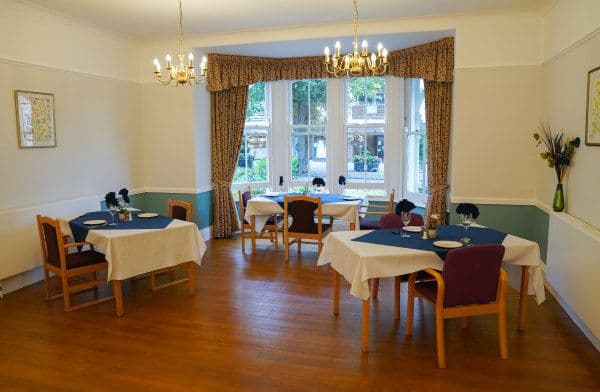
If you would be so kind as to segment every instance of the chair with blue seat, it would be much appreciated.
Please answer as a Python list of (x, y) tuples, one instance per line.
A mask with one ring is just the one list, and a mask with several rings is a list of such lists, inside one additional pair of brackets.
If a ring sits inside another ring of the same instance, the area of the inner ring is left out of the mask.
[(498, 313), (499, 347), (501, 359), (508, 359), (506, 327), (505, 301), (507, 280), (506, 273), (501, 267), (505, 250), (502, 245), (478, 245), (451, 250), (447, 253), (442, 273), (431, 269), (424, 270), (435, 280), (416, 282), (417, 274), (413, 272), (409, 279), (408, 295), (407, 336), (412, 335), (414, 311), (414, 297), (420, 297), (434, 304), (435, 308), (436, 333), (438, 364), (439, 368), (446, 368), (444, 337), (444, 320), (448, 318), (462, 318), (461, 327), (465, 328), (467, 324), (467, 317), (486, 314)]

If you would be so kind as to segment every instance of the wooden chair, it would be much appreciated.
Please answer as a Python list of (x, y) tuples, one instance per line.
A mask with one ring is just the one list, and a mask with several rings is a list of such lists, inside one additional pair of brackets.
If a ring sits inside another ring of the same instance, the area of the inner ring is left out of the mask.
[[(188, 282), (190, 287), (190, 294), (193, 294), (194, 288), (194, 270), (195, 272), (194, 262), (188, 262), (188, 277), (177, 280), (174, 280), (174, 271), (180, 266), (173, 266), (164, 268), (151, 272), (150, 274), (151, 290), (156, 291), (171, 286)], [(193, 205), (194, 204), (180, 200), (168, 199), (167, 204), (168, 214), (171, 218), (190, 222), (194, 222)], [(170, 281), (166, 283), (158, 285), (156, 283), (157, 276), (168, 272)]]
[[(396, 229), (400, 230), (404, 227), (404, 223), (402, 221), (401, 216), (394, 213), (388, 213), (390, 214), (383, 215), (380, 220), (380, 229)], [(411, 221), (409, 222), (409, 226), (424, 226), (424, 218), (419, 214), (411, 213)], [(373, 278), (372, 297), (373, 299), (377, 299), (379, 287), (380, 278)], [(408, 281), (408, 275), (403, 275), (395, 278), (395, 291), (398, 297), (400, 292), (399, 287), (400, 281)], [(429, 277), (423, 273), (422, 272), (418, 277), (419, 280)], [(399, 308), (395, 315), (395, 319), (399, 319)], [(399, 298), (396, 299), (399, 305)]]
[(359, 217), (359, 224), (361, 230), (373, 230), (381, 228), (380, 222), (380, 218), (385, 215), (393, 213), (394, 207), (394, 203), (395, 195), (393, 191), (392, 191), (389, 196), (387, 205), (372, 205), (364, 208), (366, 209), (360, 212), (361, 215), (369, 216), (373, 216), (373, 218)]
[[(52, 300), (62, 297), (65, 311), (67, 312), (89, 306), (116, 299), (116, 306), (118, 302), (122, 301), (121, 292), (113, 286), (113, 296), (97, 299), (97, 286), (107, 283), (106, 279), (98, 279), (98, 272), (108, 269), (108, 265), (104, 255), (95, 251), (93, 245), (88, 242), (78, 242), (65, 244), (59, 221), (42, 215), (36, 215), (37, 224), (43, 258), (45, 293), (46, 300)], [(71, 295), (92, 289), (96, 290), (96, 299), (75, 306), (71, 306)], [(54, 276), (59, 277), (62, 283), (62, 293), (53, 295), (51, 291), (51, 272)], [(91, 274), (93, 279), (76, 283), (71, 282), (71, 278), (79, 277), (86, 274)], [(73, 253), (68, 253), (68, 249), (72, 247), (82, 247), (89, 246), (89, 250), (83, 250)], [(117, 316), (120, 311), (116, 308)]]
[(461, 328), (467, 327), (467, 317), (485, 314), (498, 313), (499, 345), (501, 359), (508, 359), (506, 328), (505, 301), (507, 275), (501, 266), (505, 248), (501, 245), (481, 245), (452, 250), (447, 254), (442, 273), (429, 269), (424, 270), (436, 280), (416, 283), (416, 273), (411, 274), (409, 281), (408, 298), (407, 335), (412, 335), (414, 304), (414, 297), (422, 297), (435, 305), (436, 333), (438, 364), (441, 369), (446, 367), (444, 339), (444, 319), (462, 317)]
[[(323, 238), (325, 233), (331, 228), (330, 224), (323, 224), (323, 220), (321, 198), (317, 197), (303, 196), (286, 196), (284, 199), (284, 233), (285, 255), (285, 261), (289, 261), (289, 246), (296, 242), (298, 246), (298, 252), (301, 252), (302, 239), (315, 240), (318, 246), (318, 255), (320, 255), (323, 245)], [(289, 215), (293, 218), (291, 226), (289, 224)], [(317, 212), (317, 220), (315, 223), (315, 209)], [(290, 238), (295, 239), (290, 243)]]
[(268, 219), (262, 231), (258, 234), (255, 231), (255, 218), (253, 215), (250, 219), (250, 223), (246, 220), (245, 215), (247, 204), (252, 196), (250, 187), (246, 187), (243, 192), (239, 189), (238, 193), (241, 228), (242, 250), (245, 251), (245, 238), (251, 238), (252, 254), (254, 254), (256, 250), (256, 239), (270, 239), (271, 242), (275, 242), (275, 246), (278, 247), (278, 234), (281, 229), (279, 227), (283, 219), (281, 215), (275, 214)]

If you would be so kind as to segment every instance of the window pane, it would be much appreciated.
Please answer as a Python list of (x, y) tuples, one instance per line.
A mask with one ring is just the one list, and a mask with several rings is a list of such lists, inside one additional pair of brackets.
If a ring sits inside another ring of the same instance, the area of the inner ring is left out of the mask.
[(309, 159), (308, 148), (308, 135), (292, 135), (292, 149), (291, 168), (292, 180), (302, 180), (307, 181), (308, 179)]
[(365, 78), (350, 78), (347, 83), (346, 101), (347, 107), (347, 123), (364, 123), (366, 116), (366, 108), (365, 104), (366, 94), (366, 89)]
[(327, 124), (327, 82), (323, 80), (309, 80), (310, 100), (310, 124)]
[(347, 145), (347, 170), (349, 182), (359, 182), (382, 183), (385, 177), (384, 172), (384, 139), (383, 128), (348, 128)]
[(380, 77), (370, 77), (366, 79), (366, 110), (367, 122), (372, 123), (381, 123), (385, 121), (385, 79)]
[(427, 194), (427, 152), (426, 129), (425, 107), (424, 84), (422, 79), (410, 79), (410, 86), (411, 97), (410, 101), (411, 105), (410, 111), (411, 117), (409, 128), (407, 131), (405, 147), (406, 161), (406, 188), (407, 192), (422, 194)]
[(309, 117), (308, 94), (309, 84), (307, 80), (300, 80), (292, 83), (292, 124), (302, 124), (309, 125)]
[(264, 82), (260, 82), (250, 85), (248, 92), (248, 101), (246, 113), (246, 124), (262, 124), (269, 123), (269, 119), (267, 107), (267, 95), (266, 90), (267, 86)]
[(323, 178), (327, 178), (326, 147), (326, 141), (324, 129), (314, 133), (310, 136), (311, 148), (311, 158), (309, 164), (309, 178), (319, 177)]
[(264, 182), (268, 181), (268, 129), (253, 129), (251, 130), (245, 130), (234, 176), (233, 183), (241, 183)]
[(246, 137), (244, 132), (241, 145), (236, 168), (234, 175), (233, 183), (243, 183), (247, 182), (246, 179), (246, 167), (248, 166), (246, 150)]

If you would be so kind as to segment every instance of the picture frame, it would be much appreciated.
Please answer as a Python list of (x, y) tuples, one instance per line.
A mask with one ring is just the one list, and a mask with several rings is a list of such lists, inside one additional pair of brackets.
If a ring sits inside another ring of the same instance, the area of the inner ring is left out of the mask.
[(57, 147), (55, 120), (55, 109), (54, 94), (21, 90), (14, 90), (16, 116), (18, 145), (20, 149), (37, 148)]
[(600, 146), (600, 67), (596, 67), (588, 72), (587, 85), (586, 119), (586, 123), (585, 144), (588, 146)]

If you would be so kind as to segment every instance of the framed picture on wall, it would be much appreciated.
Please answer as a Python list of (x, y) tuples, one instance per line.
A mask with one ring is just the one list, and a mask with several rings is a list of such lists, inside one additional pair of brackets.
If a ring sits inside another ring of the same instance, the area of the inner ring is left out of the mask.
[(591, 146), (600, 146), (600, 67), (598, 67), (588, 72), (587, 98), (586, 119), (586, 131), (585, 144)]
[(18, 90), (14, 91), (15, 100), (18, 142), (19, 148), (29, 148), (52, 147), (56, 147), (55, 111), (53, 94)]

